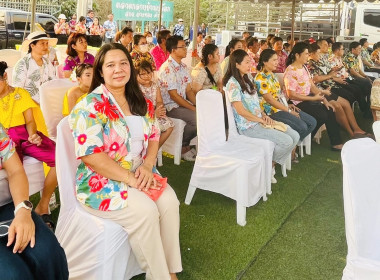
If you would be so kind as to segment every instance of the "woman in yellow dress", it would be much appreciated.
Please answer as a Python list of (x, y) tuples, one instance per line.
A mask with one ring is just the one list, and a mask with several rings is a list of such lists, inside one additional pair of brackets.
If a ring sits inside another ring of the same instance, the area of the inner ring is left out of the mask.
[(71, 111), (76, 104), (84, 98), (87, 94), (91, 85), (93, 74), (93, 66), (90, 64), (80, 64), (76, 69), (76, 75), (79, 85), (68, 90), (64, 97), (63, 108), (62, 112), (63, 116), (68, 116)]
[(40, 215), (48, 226), (53, 229), (54, 225), (49, 214), (49, 201), (57, 185), (57, 181), (55, 165), (55, 142), (47, 137), (47, 131), (42, 114), (38, 105), (31, 97), (28, 91), (24, 89), (16, 87), (16, 88), (10, 86), (7, 81), (7, 73), (5, 72), (7, 65), (5, 61), (0, 61), (0, 122), (5, 128), (9, 136), (16, 145), (16, 151), (22, 161), (23, 156), (29, 156), (46, 163), (50, 168), (45, 179), (43, 193), (40, 201), (36, 207), (35, 212)]

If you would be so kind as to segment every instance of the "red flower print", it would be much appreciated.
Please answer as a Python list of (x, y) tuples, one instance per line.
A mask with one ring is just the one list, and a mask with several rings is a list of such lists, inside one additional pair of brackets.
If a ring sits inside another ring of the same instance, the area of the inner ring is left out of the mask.
[(120, 191), (121, 198), (124, 200), (126, 200), (128, 196), (128, 192), (126, 191), (122, 191), (121, 193)]
[(187, 83), (188, 83), (188, 77), (186, 77), (188, 76), (184, 77), (184, 82)]
[(91, 118), (95, 119), (96, 117), (96, 115), (92, 113), (90, 113), (88, 117)]
[(78, 139), (78, 143), (81, 145), (82, 145), (86, 142), (87, 138), (87, 135), (85, 134), (81, 134), (76, 138)]
[(112, 200), (108, 198), (108, 199), (103, 200), (99, 206), (99, 210), (103, 211), (107, 211), (109, 207), (111, 201)]
[(114, 151), (114, 152), (118, 151), (120, 146), (119, 147), (119, 143), (115, 142), (113, 142), (110, 147), (110, 151)]
[(92, 176), (89, 181), (89, 186), (91, 187), (90, 192), (94, 193), (99, 191), (100, 190), (108, 183), (108, 179), (98, 174)]
[(146, 98), (148, 113), (150, 118), (153, 119), (154, 119), (154, 106), (151, 100), (150, 100)]
[(93, 152), (95, 153), (99, 153), (104, 151), (104, 146), (100, 146), (102, 147), (95, 147)]
[(111, 105), (108, 99), (103, 95), (102, 96), (102, 101), (97, 101), (94, 106), (94, 107), (96, 111), (104, 114), (111, 120), (117, 120), (119, 117), (117, 113), (118, 110), (116, 106), (115, 105)]

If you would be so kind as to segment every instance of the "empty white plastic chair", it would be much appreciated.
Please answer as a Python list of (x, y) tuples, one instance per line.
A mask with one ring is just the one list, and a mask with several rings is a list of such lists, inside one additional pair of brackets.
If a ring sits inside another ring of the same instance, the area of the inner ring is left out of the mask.
[(57, 132), (56, 133), (56, 128), (59, 122), (63, 117), (62, 112), (64, 96), (69, 89), (77, 85), (77, 83), (73, 82), (68, 79), (59, 79), (55, 80), (52, 80), (41, 85), (40, 90), (40, 105), (45, 121), (48, 131), (49, 137), (54, 140), (55, 140)]
[(346, 266), (343, 272), (342, 280), (376, 280), (380, 279), (380, 191), (380, 182), (378, 175), (380, 168), (380, 145), (369, 138), (364, 138), (349, 141), (345, 144), (342, 150), (344, 207), (346, 236), (348, 251), (346, 259)]
[(199, 144), (198, 151), (188, 190), (185, 201), (189, 205), (197, 188), (221, 194), (232, 199), (236, 200), (237, 210), (237, 223), (243, 227), (246, 223), (246, 208), (256, 204), (262, 197), (266, 198), (265, 171), (265, 153), (263, 148), (250, 142), (241, 141), (240, 137), (229, 136), (227, 141), (225, 131), (223, 101), (221, 92), (213, 90), (202, 90), (196, 95), (197, 103), (197, 118), (198, 140)]
[(112, 221), (95, 217), (84, 210), (77, 200), (75, 192), (76, 172), (79, 162), (76, 158), (74, 147), (74, 140), (66, 117), (59, 124), (57, 129), (56, 158), (57, 177), (59, 186), (61, 205), (60, 212), (55, 233), (59, 242), (65, 251), (68, 263), (69, 271), (71, 280), (91, 279), (96, 280), (121, 279), (129, 279), (142, 272), (135, 258), (128, 241), (128, 234), (121, 226)]

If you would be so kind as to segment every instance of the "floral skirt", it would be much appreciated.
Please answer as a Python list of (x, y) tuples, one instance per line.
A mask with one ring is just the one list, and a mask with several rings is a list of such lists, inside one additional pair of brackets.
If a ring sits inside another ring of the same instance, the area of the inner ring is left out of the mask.
[(169, 117), (165, 116), (166, 117), (162, 117), (158, 118), (158, 122), (159, 126), (161, 132), (165, 132), (168, 128), (173, 127), (174, 127), (174, 123), (173, 122)]

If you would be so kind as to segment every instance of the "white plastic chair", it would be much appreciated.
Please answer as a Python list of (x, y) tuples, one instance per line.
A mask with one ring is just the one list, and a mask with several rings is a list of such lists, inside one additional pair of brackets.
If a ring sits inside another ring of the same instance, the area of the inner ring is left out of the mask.
[(376, 141), (380, 144), (380, 121), (375, 121), (372, 126)]
[(96, 217), (86, 212), (76, 199), (75, 192), (76, 172), (79, 162), (76, 158), (74, 147), (74, 140), (66, 117), (59, 124), (57, 128), (56, 162), (57, 176), (59, 186), (61, 206), (55, 233), (59, 242), (65, 251), (68, 263), (70, 278), (72, 280), (92, 279), (97, 280), (120, 279), (129, 279), (138, 274), (142, 273), (128, 242), (128, 234), (121, 226), (112, 221)]
[(73, 82), (68, 79), (55, 79), (47, 82), (41, 85), (40, 90), (40, 105), (45, 121), (48, 131), (49, 137), (55, 141), (56, 135), (56, 128), (59, 122), (63, 117), (62, 112), (64, 96), (69, 89), (77, 85), (77, 83)]
[(12, 49), (1, 49), (0, 52), (0, 61), (4, 61), (7, 63), (8, 67), (14, 67), (14, 66), (17, 62), (17, 61), (21, 59), (22, 55), (21, 51), (19, 51)]
[(304, 148), (305, 146), (305, 151), (306, 155), (311, 155), (311, 134), (309, 134), (302, 140), (304, 141), (299, 141), (299, 143), (297, 144), (299, 148), (300, 157), (303, 158), (304, 156)]
[(226, 106), (228, 118), (229, 126), (229, 137), (234, 137), (234, 138), (238, 137), (240, 141), (251, 143), (264, 149), (265, 153), (265, 182), (267, 194), (271, 194), (271, 188), (272, 166), (272, 162), (274, 146), (274, 143), (268, 140), (247, 137), (239, 134), (236, 126), (234, 118), (231, 104), (228, 98), (226, 96)]
[(345, 144), (342, 150), (343, 176), (343, 185), (344, 207), (346, 236), (348, 251), (346, 259), (346, 267), (344, 268), (342, 280), (376, 280), (380, 279), (380, 206), (380, 182), (378, 179), (378, 173), (380, 169), (380, 145), (369, 138), (364, 138), (349, 141)]
[(322, 137), (322, 133), (325, 129), (326, 131), (326, 127), (324, 123), (318, 130), (315, 135), (314, 138), (317, 144), (320, 144), (320, 140)]
[[(180, 165), (181, 159), (182, 144), (184, 128), (185, 128), (186, 124), (183, 120), (174, 118), (171, 118), (174, 124), (173, 130), (171, 134), (159, 150), (158, 153), (158, 166), (162, 166), (163, 165), (162, 160), (162, 151), (166, 152), (174, 156), (174, 164), (179, 165)], [(190, 141), (190, 145), (194, 145), (197, 146), (197, 136)]]
[(197, 103), (197, 116), (198, 140), (199, 143), (197, 156), (186, 196), (185, 203), (189, 205), (197, 188), (221, 194), (232, 199), (236, 200), (237, 210), (237, 223), (243, 227), (246, 223), (246, 208), (256, 204), (262, 197), (266, 200), (266, 191), (265, 152), (263, 148), (251, 142), (245, 141), (240, 137), (229, 136), (227, 142), (225, 131), (223, 101), (221, 92), (213, 90), (203, 90), (196, 95)]

